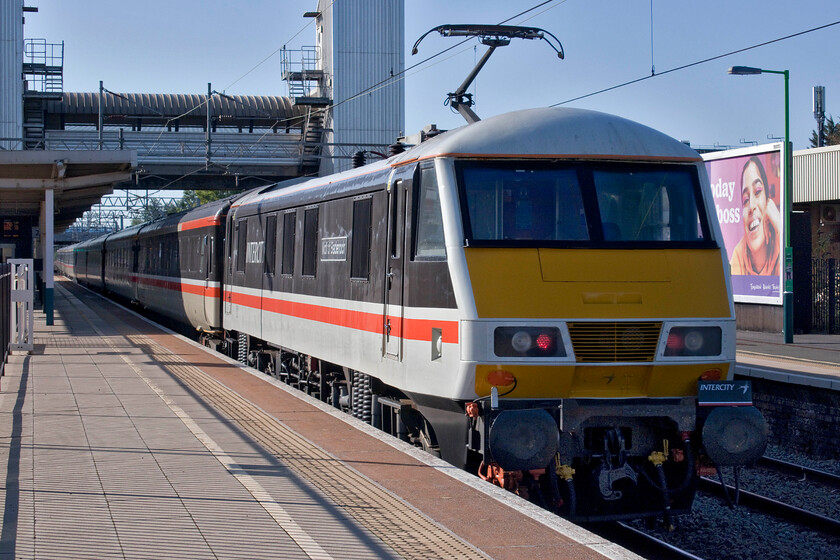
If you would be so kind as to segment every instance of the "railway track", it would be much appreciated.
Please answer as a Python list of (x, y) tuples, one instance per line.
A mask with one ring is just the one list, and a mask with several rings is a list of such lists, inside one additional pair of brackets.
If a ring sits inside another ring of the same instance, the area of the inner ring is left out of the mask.
[(807, 467), (793, 463), (767, 457), (763, 457), (758, 461), (757, 466), (762, 468), (797, 477), (804, 481), (806, 480), (818, 483), (834, 489), (840, 489), (840, 475), (835, 474), (820, 470)]
[(622, 522), (611, 522), (588, 527), (587, 528), (607, 539), (628, 549), (648, 560), (704, 560), (703, 558), (658, 538), (654, 535), (642, 531)]
[[(737, 504), (819, 533), (829, 537), (840, 535), (840, 520), (795, 506), (778, 499), (745, 490), (707, 478), (701, 478), (698, 487), (699, 491), (725, 498), (735, 500)], [(840, 489), (840, 476), (785, 461), (763, 457), (757, 465), (761, 468), (799, 478), (803, 481), (812, 482), (831, 489)]]

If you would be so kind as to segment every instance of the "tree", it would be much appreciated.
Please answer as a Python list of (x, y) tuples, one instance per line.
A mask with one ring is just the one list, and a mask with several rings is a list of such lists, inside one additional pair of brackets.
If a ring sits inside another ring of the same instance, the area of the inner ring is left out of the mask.
[(150, 197), (143, 208), (139, 211), (139, 216), (135, 215), (130, 225), (136, 225), (153, 221), (162, 217), (194, 208), (241, 192), (236, 190), (221, 191), (217, 190), (185, 190), (181, 199), (177, 201), (171, 201), (165, 204), (160, 198)]
[[(824, 145), (827, 146), (840, 144), (840, 121), (836, 123), (833, 120), (833, 116), (829, 115), (829, 117), (825, 120), (823, 128), (824, 138)], [(816, 130), (813, 130), (810, 141), (811, 147), (818, 147), (818, 134)]]
[(152, 197), (148, 198), (144, 207), (140, 211), (140, 215), (133, 218), (131, 225), (136, 225), (156, 220), (164, 216), (168, 213), (168, 209), (162, 200)]
[(174, 212), (177, 212), (194, 208), (201, 205), (228, 197), (241, 191), (236, 190), (185, 190), (181, 201), (175, 205)]

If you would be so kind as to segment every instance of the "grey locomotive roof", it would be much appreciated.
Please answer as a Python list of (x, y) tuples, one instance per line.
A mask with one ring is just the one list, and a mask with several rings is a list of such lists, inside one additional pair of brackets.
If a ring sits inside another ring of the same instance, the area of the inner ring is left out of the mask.
[(303, 192), (318, 188), (321, 196), (340, 194), (350, 195), (359, 187), (363, 177), (370, 178), (372, 174), (387, 174), (392, 167), (420, 160), (443, 156), (464, 157), (539, 157), (611, 159), (701, 161), (700, 156), (692, 149), (681, 142), (649, 127), (620, 117), (595, 111), (567, 108), (538, 108), (516, 111), (496, 116), (446, 132), (391, 158), (330, 176), (279, 184), (275, 189), (242, 199), (240, 205), (252, 211), (272, 202), (295, 203)]
[(422, 144), (410, 152), (412, 156), (421, 158), (436, 155), (475, 155), (576, 156), (615, 156), (621, 158), (687, 158), (700, 161), (700, 156), (688, 146), (654, 129), (624, 118), (596, 111), (568, 108), (535, 108), (498, 115), (448, 132)]

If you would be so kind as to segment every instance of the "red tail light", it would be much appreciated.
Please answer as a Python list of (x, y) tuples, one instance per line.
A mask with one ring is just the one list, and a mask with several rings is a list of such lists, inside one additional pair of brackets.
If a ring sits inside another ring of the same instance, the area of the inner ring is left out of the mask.
[(494, 349), (496, 356), (503, 357), (565, 357), (565, 348), (561, 342), (560, 330), (556, 327), (528, 327), (506, 326), (496, 328), (494, 332)]

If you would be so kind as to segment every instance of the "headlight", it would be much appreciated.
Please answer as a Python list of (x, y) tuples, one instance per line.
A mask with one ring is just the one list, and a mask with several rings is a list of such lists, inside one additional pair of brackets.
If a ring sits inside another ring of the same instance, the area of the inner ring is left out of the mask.
[(562, 357), (566, 355), (564, 346), (562, 344), (559, 329), (555, 327), (497, 327), (494, 332), (494, 351), (497, 357)]
[(669, 333), (664, 354), (666, 356), (717, 356), (721, 354), (722, 336), (721, 328), (716, 326), (707, 327), (672, 327)]

